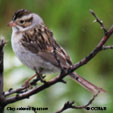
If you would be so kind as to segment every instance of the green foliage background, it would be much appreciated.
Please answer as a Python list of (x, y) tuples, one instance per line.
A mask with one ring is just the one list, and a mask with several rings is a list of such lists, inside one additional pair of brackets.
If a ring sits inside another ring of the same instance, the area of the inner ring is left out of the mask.
[[(6, 27), (9, 21), (10, 21), (14, 12), (18, 9), (22, 8), (31, 10), (31, 11), (39, 14), (44, 20), (46, 25), (53, 31), (57, 41), (59, 43), (65, 48), (70, 55), (74, 63), (78, 62), (81, 59), (89, 53), (96, 45), (103, 36), (103, 32), (100, 27), (97, 23), (93, 23), (94, 17), (89, 13), (89, 9), (93, 9), (96, 13), (103, 21), (107, 29), (113, 24), (113, 0), (0, 0), (0, 34), (4, 35), (8, 43), (5, 49), (5, 57), (4, 61), (5, 71), (4, 85), (5, 91), (12, 87), (12, 88), (16, 88), (21, 86), (27, 78), (31, 76), (34, 72), (30, 70), (25, 66), (17, 59), (12, 51), (10, 37), (11, 39), (11, 28)], [(7, 107), (25, 107), (29, 106), (40, 107), (48, 107), (49, 111), (41, 111), (37, 113), (52, 113), (56, 111), (61, 108), (64, 103), (69, 100), (72, 101), (74, 100), (77, 105), (81, 105), (86, 104), (92, 95), (84, 89), (69, 78), (68, 77), (64, 79), (67, 81), (67, 85), (59, 83), (33, 96), (27, 99), (8, 105), (5, 110), (5, 113), (34, 113), (31, 111), (6, 111)], [(71, 109), (64, 112), (65, 113), (95, 113), (93, 112), (100, 113), (112, 113), (113, 109), (112, 104), (113, 106), (113, 50), (107, 50), (100, 53), (86, 65), (78, 69), (77, 72), (82, 76), (88, 80), (92, 82), (98, 86), (102, 87), (108, 92), (105, 94), (100, 94), (91, 106), (107, 107), (107, 111), (101, 111), (71, 110)], [(106, 45), (113, 45), (113, 36), (112, 36)], [(55, 75), (46, 76), (48, 81)]]

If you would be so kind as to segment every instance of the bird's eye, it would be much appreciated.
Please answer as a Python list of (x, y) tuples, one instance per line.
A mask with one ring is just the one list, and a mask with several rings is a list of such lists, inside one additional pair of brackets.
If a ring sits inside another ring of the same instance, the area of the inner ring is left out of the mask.
[(22, 20), (20, 20), (20, 23), (23, 24), (25, 22)]

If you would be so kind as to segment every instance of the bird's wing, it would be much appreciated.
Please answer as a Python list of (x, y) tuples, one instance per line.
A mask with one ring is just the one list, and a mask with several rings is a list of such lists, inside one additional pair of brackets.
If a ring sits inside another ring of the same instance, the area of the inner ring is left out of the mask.
[(57, 44), (55, 38), (54, 40), (53, 33), (43, 24), (42, 24), (38, 26), (33, 28), (33, 29), (28, 30), (23, 33), (23, 39), (21, 41), (22, 45), (28, 50), (35, 54), (36, 54), (48, 62), (49, 62), (54, 65), (57, 66), (58, 66), (58, 62), (56, 61), (55, 56), (53, 52), (54, 52), (53, 46), (53, 44), (56, 50), (56, 55), (60, 61), (60, 62), (63, 66), (67, 66), (71, 64), (72, 64), (69, 56), (64, 50), (62, 47)]

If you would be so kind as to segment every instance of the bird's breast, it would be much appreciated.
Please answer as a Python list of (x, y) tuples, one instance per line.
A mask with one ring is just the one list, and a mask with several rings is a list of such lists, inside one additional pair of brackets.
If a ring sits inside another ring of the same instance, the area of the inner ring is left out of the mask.
[(12, 33), (12, 37), (11, 41), (13, 50), (16, 55), (20, 60), (21, 62), (30, 68), (34, 70), (34, 68), (37, 69), (38, 72), (39, 68), (43, 68), (44, 69), (44, 73), (49, 72), (59, 72), (59, 69), (54, 66), (50, 63), (46, 61), (43, 60), (45, 59), (43, 59), (39, 56), (37, 55), (39, 54), (33, 53), (25, 48), (21, 43), (22, 35), (20, 34), (15, 34), (17, 33), (13, 34)]

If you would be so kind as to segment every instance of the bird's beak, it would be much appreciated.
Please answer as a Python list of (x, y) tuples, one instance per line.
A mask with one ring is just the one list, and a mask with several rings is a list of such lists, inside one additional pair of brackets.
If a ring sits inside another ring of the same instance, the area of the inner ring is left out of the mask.
[(9, 27), (15, 27), (16, 25), (17, 24), (13, 21), (10, 21), (8, 24)]

